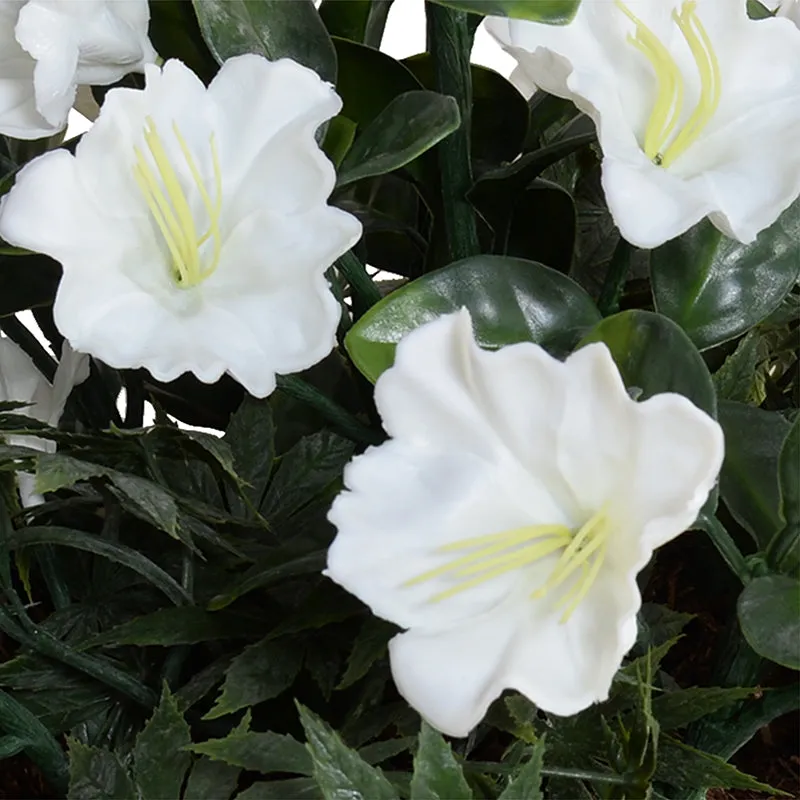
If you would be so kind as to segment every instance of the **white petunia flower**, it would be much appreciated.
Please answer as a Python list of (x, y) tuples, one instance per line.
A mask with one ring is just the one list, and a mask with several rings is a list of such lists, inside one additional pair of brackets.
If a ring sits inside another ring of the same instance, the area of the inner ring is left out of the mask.
[(561, 363), (532, 343), (513, 344), (494, 352), (482, 351), (474, 341), (469, 313), (463, 311), (422, 326), (399, 343), (395, 363), (376, 383), (375, 398), (390, 440), (354, 459), (344, 472), (345, 490), (335, 501), (328, 517), (338, 530), (328, 556), (327, 575), (370, 606), (375, 614), (408, 629), (390, 642), (391, 667), (399, 692), (433, 725), (449, 735), (464, 736), (481, 720), (489, 705), (506, 687), (518, 690), (545, 711), (567, 716), (607, 697), (613, 677), (637, 636), (636, 614), (642, 602), (635, 578), (657, 548), (691, 526), (714, 484), (723, 459), (723, 435), (718, 424), (683, 396), (664, 393), (640, 403), (631, 400), (605, 344), (589, 344)]
[(744, 0), (583, 0), (574, 20), (564, 27), (503, 18), (487, 19), (487, 28), (516, 59), (529, 82), (555, 95), (571, 100), (595, 121), (604, 158), (602, 181), (609, 207), (623, 237), (638, 247), (653, 248), (679, 235), (707, 216), (726, 235), (749, 243), (800, 195), (800, 44), (800, 30), (785, 19), (749, 20)]
[(780, 17), (785, 17), (791, 19), (800, 28), (800, 0), (784, 0), (780, 4), (777, 14)]
[[(61, 358), (51, 385), (39, 371), (26, 353), (8, 338), (0, 335), (0, 401), (11, 401), (29, 403), (26, 407), (21, 408), (16, 412), (57, 427), (68, 398), (73, 388), (89, 377), (89, 356), (74, 352), (67, 342), (63, 344)], [(43, 498), (34, 491), (34, 476), (27, 473), (20, 473), (18, 477), (21, 500), (24, 507), (41, 503)], [(56, 448), (55, 442), (32, 436), (9, 436), (10, 443), (29, 447), (47, 452), (54, 452)]]
[(340, 310), (323, 273), (360, 238), (361, 225), (354, 217), (325, 203), (335, 183), (335, 170), (314, 139), (315, 130), (342, 107), (338, 95), (312, 71), (290, 60), (270, 62), (260, 56), (244, 55), (228, 60), (207, 89), (183, 63), (169, 60), (162, 69), (146, 66), (146, 90), (111, 89), (98, 119), (79, 144), (74, 157), (64, 150), (49, 152), (25, 166), (0, 209), (0, 236), (10, 243), (48, 254), (62, 263), (64, 273), (54, 305), (55, 324), (74, 347), (118, 368), (146, 367), (158, 380), (169, 381), (188, 371), (210, 384), (227, 371), (255, 396), (265, 396), (275, 388), (275, 375), (303, 370), (325, 357), (334, 345)]
[(20, 139), (35, 139), (51, 135), (64, 128), (79, 85), (104, 85), (116, 82), (129, 72), (142, 71), (145, 64), (155, 60), (156, 54), (148, 38), (149, 7), (146, 0), (0, 0), (0, 133)]

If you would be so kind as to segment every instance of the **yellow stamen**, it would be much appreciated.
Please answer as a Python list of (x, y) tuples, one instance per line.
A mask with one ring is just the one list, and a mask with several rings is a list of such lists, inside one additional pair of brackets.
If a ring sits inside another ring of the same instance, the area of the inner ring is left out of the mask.
[[(144, 139), (157, 171), (157, 176), (148, 160), (138, 147), (134, 148), (136, 159), (134, 176), (168, 248), (172, 260), (173, 278), (179, 287), (186, 288), (196, 286), (210, 276), (217, 267), (220, 259), (222, 238), (219, 224), (222, 206), (222, 191), (221, 174), (214, 137), (209, 138), (214, 176), (215, 200), (211, 199), (189, 148), (175, 123), (173, 130), (209, 220), (208, 230), (198, 237), (193, 213), (152, 118), (147, 117)], [(213, 245), (211, 263), (204, 267), (200, 251), (201, 246), (210, 239)]]
[(657, 97), (646, 127), (643, 146), (644, 153), (657, 165), (668, 167), (693, 144), (716, 112), (721, 96), (721, 80), (719, 63), (710, 39), (696, 12), (696, 0), (684, 0), (680, 13), (674, 11), (672, 16), (690, 48), (700, 76), (700, 97), (692, 114), (670, 143), (684, 106), (684, 81), (678, 65), (668, 50), (645, 24), (620, 0), (615, 0), (617, 7), (636, 25), (636, 36), (628, 36), (629, 42), (649, 60), (655, 73), (658, 86)]
[[(560, 550), (561, 554), (545, 584), (531, 594), (531, 598), (541, 598), (574, 576), (574, 582), (556, 604), (567, 606), (560, 620), (566, 622), (580, 603), (585, 598), (598, 575), (604, 559), (610, 531), (605, 509), (601, 509), (574, 533), (564, 525), (532, 525), (493, 534), (460, 540), (437, 548), (437, 552), (452, 552), (466, 549), (473, 551), (441, 566), (425, 572), (407, 581), (402, 585), (407, 587), (445, 576), (456, 580), (455, 585), (430, 597), (428, 602), (439, 602), (507, 573), (526, 567)], [(573, 576), (579, 569), (581, 575)]]

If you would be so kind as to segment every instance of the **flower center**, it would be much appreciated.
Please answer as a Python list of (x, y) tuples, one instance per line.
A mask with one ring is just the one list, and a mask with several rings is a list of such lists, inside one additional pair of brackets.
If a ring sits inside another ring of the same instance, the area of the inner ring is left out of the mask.
[[(187, 144), (174, 122), (172, 128), (208, 217), (208, 228), (202, 235), (198, 235), (192, 210), (152, 118), (147, 116), (144, 137), (156, 171), (139, 148), (135, 147), (136, 162), (134, 176), (169, 250), (172, 260), (171, 277), (179, 288), (190, 288), (196, 286), (209, 277), (218, 266), (221, 248), (220, 218), (222, 201), (221, 175), (213, 133), (209, 139), (213, 166), (215, 198), (213, 203)], [(210, 262), (204, 265), (200, 249), (210, 239), (213, 246)]]
[(531, 593), (531, 598), (540, 599), (570, 579), (573, 583), (555, 605), (565, 607), (560, 622), (566, 622), (590, 590), (604, 561), (610, 530), (609, 522), (605, 509), (601, 509), (576, 531), (559, 524), (525, 526), (494, 534), (464, 539), (439, 547), (436, 552), (445, 553), (469, 550), (467, 554), (406, 581), (403, 586), (411, 586), (444, 576), (457, 579), (455, 586), (430, 596), (429, 602), (439, 602), (511, 571), (526, 567), (558, 551), (562, 551), (546, 581)]
[(665, 46), (641, 20), (620, 0), (615, 0), (618, 7), (636, 26), (636, 35), (628, 34), (628, 41), (649, 60), (655, 72), (658, 85), (657, 97), (646, 128), (643, 146), (644, 152), (658, 166), (668, 167), (695, 142), (717, 110), (721, 95), (721, 80), (719, 63), (708, 35), (696, 12), (696, 0), (684, 0), (679, 11), (673, 10), (672, 17), (689, 46), (700, 76), (700, 96), (693, 113), (673, 138), (684, 107), (684, 81), (678, 64)]

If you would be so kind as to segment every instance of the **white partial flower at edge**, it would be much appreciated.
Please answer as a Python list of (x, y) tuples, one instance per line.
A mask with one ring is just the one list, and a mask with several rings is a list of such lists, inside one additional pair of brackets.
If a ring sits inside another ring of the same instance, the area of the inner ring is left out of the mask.
[(603, 155), (602, 182), (609, 207), (623, 237), (638, 247), (653, 248), (679, 235), (707, 216), (725, 235), (749, 243), (800, 195), (800, 30), (784, 18), (750, 20), (743, 0), (583, 0), (573, 21), (564, 27), (503, 18), (488, 18), (486, 27), (519, 62), (516, 84), (526, 81), (552, 94), (571, 100), (595, 122)]
[(105, 85), (113, 83), (132, 71), (142, 71), (145, 64), (155, 61), (156, 54), (148, 38), (149, 7), (146, 0), (0, 0), (0, 133), (19, 139), (35, 139), (52, 135), (64, 128), (79, 85)]
[[(30, 417), (53, 426), (57, 426), (68, 398), (73, 388), (89, 377), (89, 356), (76, 352), (65, 341), (52, 386), (43, 376), (26, 353), (7, 337), (0, 337), (0, 401), (24, 402), (29, 404), (16, 412)], [(34, 491), (34, 476), (27, 473), (18, 473), (20, 494), (23, 506), (31, 506), (42, 502), (43, 498)], [(10, 443), (48, 452), (55, 452), (55, 442), (32, 436), (9, 436)]]
[(361, 225), (354, 216), (326, 204), (335, 182), (335, 169), (314, 139), (316, 129), (341, 109), (341, 98), (316, 73), (288, 59), (272, 62), (253, 54), (227, 60), (208, 88), (181, 62), (169, 60), (162, 69), (148, 64), (145, 90), (114, 89), (109, 92), (96, 122), (78, 144), (74, 157), (64, 150), (52, 151), (26, 165), (0, 207), (0, 236), (12, 244), (48, 254), (64, 266), (54, 306), (55, 325), (74, 347), (116, 368), (146, 367), (157, 380), (169, 381), (188, 371), (210, 384), (227, 371), (253, 395), (265, 396), (275, 388), (276, 375), (300, 371), (323, 359), (333, 349), (341, 310), (324, 276), (327, 269), (361, 237)]
[(463, 310), (418, 328), (399, 343), (394, 365), (377, 380), (374, 397), (390, 440), (354, 459), (344, 472), (345, 490), (336, 498), (328, 517), (338, 530), (329, 552), (326, 574), (371, 607), (374, 613), (406, 629), (389, 643), (391, 669), (400, 694), (435, 727), (452, 736), (466, 736), (505, 688), (517, 689), (544, 711), (567, 716), (605, 699), (622, 658), (635, 642), (641, 598), (635, 578), (656, 549), (691, 526), (715, 482), (723, 460), (723, 435), (719, 424), (680, 394), (660, 394), (638, 404), (629, 396), (605, 344), (589, 344), (560, 363), (535, 344), (521, 342), (493, 352), (481, 350), (474, 341), (469, 313)]
[(791, 20), (800, 28), (800, 0), (783, 0), (778, 9), (777, 15), (780, 17), (785, 17)]

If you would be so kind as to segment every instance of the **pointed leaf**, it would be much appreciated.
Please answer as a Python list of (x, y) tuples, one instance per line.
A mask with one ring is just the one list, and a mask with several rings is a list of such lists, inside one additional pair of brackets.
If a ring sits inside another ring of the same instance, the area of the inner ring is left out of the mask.
[(453, 755), (451, 747), (437, 731), (423, 721), (420, 729), (418, 749), (414, 759), (414, 769), (411, 785), (411, 795), (417, 800), (472, 800), (473, 794), (464, 777), (462, 768)]
[(755, 690), (742, 687), (692, 687), (657, 695), (652, 702), (653, 714), (664, 732), (684, 727), (709, 714), (745, 699), (753, 694)]
[(241, 771), (239, 767), (212, 760), (206, 757), (201, 757), (193, 764), (182, 800), (228, 800), (237, 786), (238, 778)]
[(545, 749), (545, 739), (540, 739), (533, 746), (530, 758), (515, 777), (511, 778), (507, 787), (497, 800), (542, 800), (541, 784), (543, 761)]
[(70, 781), (67, 796), (69, 800), (138, 800), (137, 793), (129, 775), (117, 756), (109, 750), (87, 746), (74, 739), (67, 739), (70, 762)]

